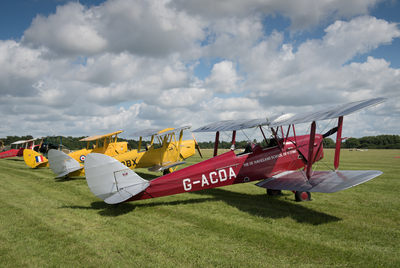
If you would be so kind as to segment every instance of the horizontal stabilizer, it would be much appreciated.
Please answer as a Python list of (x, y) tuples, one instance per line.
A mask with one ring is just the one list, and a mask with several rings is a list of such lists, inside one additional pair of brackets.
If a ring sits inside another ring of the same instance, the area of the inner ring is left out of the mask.
[(164, 170), (180, 165), (187, 163), (184, 161), (179, 161), (181, 162), (176, 162), (165, 164), (167, 163), (162, 163), (165, 165), (156, 165), (147, 169), (150, 171), (153, 172), (165, 171)]
[(305, 172), (303, 171), (286, 172), (260, 182), (256, 184), (257, 186), (269, 189), (312, 192), (331, 193), (347, 189), (370, 180), (382, 174), (382, 171), (370, 170), (342, 170), (338, 171), (314, 171), (310, 179), (307, 179)]
[(84, 167), (79, 164), (80, 163), (68, 155), (61, 151), (60, 151), (52, 149), (48, 151), (48, 159), (50, 166), (51, 170), (55, 173), (57, 178), (65, 176), (75, 171), (79, 170), (83, 168)]
[(143, 179), (133, 171), (115, 159), (104, 154), (93, 153), (86, 155), (85, 164), (85, 172), (88, 185), (93, 194), (102, 199), (109, 204), (115, 204), (123, 202), (143, 191), (149, 186), (149, 181)]
[(48, 159), (41, 154), (33, 150), (29, 149), (24, 149), (23, 152), (23, 158), (27, 166), (31, 167), (32, 168), (43, 167), (48, 166)]

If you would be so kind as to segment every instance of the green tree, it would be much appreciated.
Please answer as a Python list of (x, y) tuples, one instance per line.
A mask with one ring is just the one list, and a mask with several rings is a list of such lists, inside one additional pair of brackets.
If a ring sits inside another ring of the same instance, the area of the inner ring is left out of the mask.
[(356, 138), (350, 138), (345, 141), (344, 146), (346, 148), (358, 148), (360, 147), (360, 143), (358, 139)]

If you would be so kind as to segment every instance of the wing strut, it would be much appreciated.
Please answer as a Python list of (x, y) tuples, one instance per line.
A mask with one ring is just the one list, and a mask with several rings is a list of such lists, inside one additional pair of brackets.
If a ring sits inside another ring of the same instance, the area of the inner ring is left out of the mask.
[(180, 132), (179, 136), (178, 147), (178, 155), (177, 162), (179, 159), (181, 151), (181, 147), (183, 135), (183, 128)]
[(315, 134), (316, 130), (316, 124), (314, 120), (311, 125), (310, 138), (309, 145), (309, 149), (307, 161), (306, 174), (307, 178), (310, 179), (311, 175), (312, 167), (312, 163), (313, 159), (312, 159), (314, 147)]
[(233, 149), (235, 149), (236, 137), (236, 131), (235, 129), (232, 133), (232, 136), (231, 149), (235, 150)]
[(262, 131), (262, 126), (260, 125), (259, 127), (264, 139), (267, 144), (268, 142), (268, 141), (265, 135), (263, 129)]
[(140, 136), (138, 146), (137, 152), (140, 152), (141, 148), (142, 140), (142, 136)]
[(337, 170), (339, 166), (340, 152), (342, 137), (342, 132), (343, 120), (343, 116), (340, 116), (338, 119), (338, 123), (336, 139), (336, 146), (334, 160), (334, 166), (335, 170)]
[(216, 156), (218, 151), (219, 135), (219, 131), (216, 132), (215, 144), (214, 148), (214, 152), (213, 156), (215, 157)]

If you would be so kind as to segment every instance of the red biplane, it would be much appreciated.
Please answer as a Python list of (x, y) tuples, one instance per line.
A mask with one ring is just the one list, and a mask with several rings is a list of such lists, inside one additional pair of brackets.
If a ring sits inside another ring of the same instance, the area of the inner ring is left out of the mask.
[[(295, 193), (296, 201), (310, 200), (310, 192), (333, 193), (365, 182), (381, 175), (382, 171), (368, 170), (338, 170), (343, 122), (343, 117), (363, 108), (383, 102), (384, 98), (376, 98), (367, 100), (340, 105), (333, 108), (327, 108), (316, 112), (293, 115), (289, 114), (271, 120), (263, 119), (222, 121), (199, 128), (193, 132), (216, 132), (214, 157), (174, 172), (149, 181), (142, 178), (133, 171), (116, 160), (106, 155), (93, 153), (88, 155), (85, 160), (86, 180), (91, 191), (98, 197), (111, 204), (158, 197), (201, 190), (235, 184), (262, 180), (255, 185), (268, 189), (266, 193), (273, 194), (283, 190), (289, 190)], [(267, 145), (263, 148), (259, 145), (252, 144), (241, 153), (237, 154), (232, 150), (217, 156), (217, 151), (220, 131), (232, 131), (232, 144), (235, 144), (236, 131), (249, 128), (259, 128)], [(328, 171), (312, 171), (313, 164), (323, 158), (323, 138), (329, 136), (336, 133), (336, 145), (333, 169)], [(316, 134), (316, 121), (338, 118), (338, 125), (324, 134)], [(311, 122), (310, 133), (306, 135), (296, 135), (295, 124)], [(262, 127), (269, 128), (274, 138), (268, 141)]]
[(35, 140), (36, 142), (37, 138), (33, 139), (27, 140), (22, 140), (11, 143), (11, 147), (10, 149), (3, 152), (0, 152), (0, 159), (5, 158), (13, 157), (18, 156), (23, 156), (23, 153), (24, 149), (33, 149), (39, 146), (40, 145), (35, 145)]

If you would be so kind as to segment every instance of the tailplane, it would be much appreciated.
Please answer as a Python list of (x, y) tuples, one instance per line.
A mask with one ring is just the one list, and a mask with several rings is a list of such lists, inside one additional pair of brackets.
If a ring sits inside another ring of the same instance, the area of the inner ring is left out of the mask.
[(48, 159), (41, 154), (33, 150), (29, 149), (24, 149), (23, 152), (23, 158), (27, 166), (34, 168), (44, 167), (48, 166)]
[(136, 173), (115, 159), (104, 154), (93, 153), (86, 155), (85, 164), (85, 172), (88, 185), (93, 194), (102, 199), (109, 204), (115, 204), (123, 202), (143, 191), (148, 187), (150, 183), (136, 174)]
[(48, 156), (50, 167), (54, 173), (55, 173), (57, 178), (65, 176), (75, 171), (79, 170), (83, 168), (83, 166), (79, 164), (80, 163), (68, 155), (61, 151), (60, 151), (52, 149), (48, 151)]

